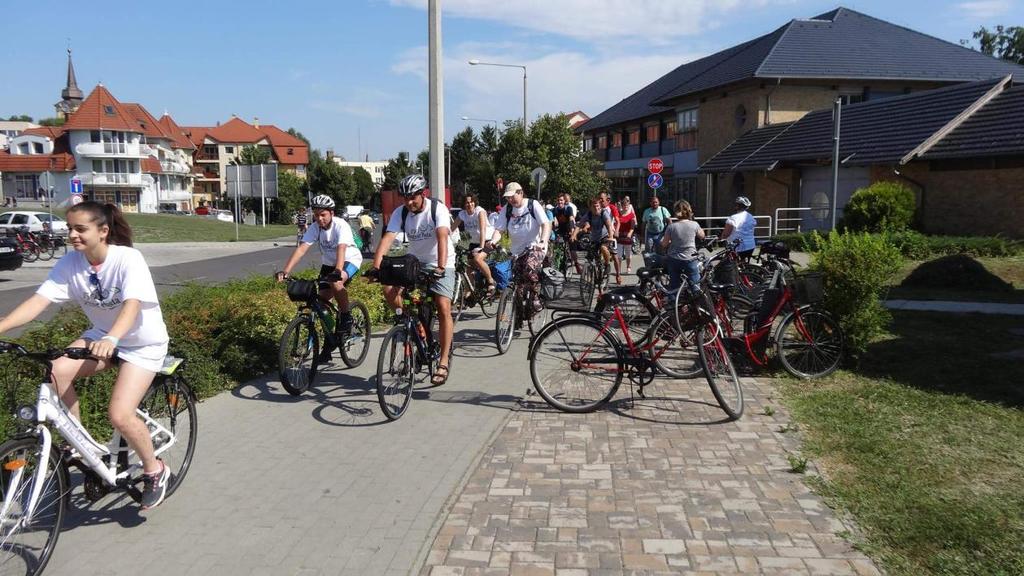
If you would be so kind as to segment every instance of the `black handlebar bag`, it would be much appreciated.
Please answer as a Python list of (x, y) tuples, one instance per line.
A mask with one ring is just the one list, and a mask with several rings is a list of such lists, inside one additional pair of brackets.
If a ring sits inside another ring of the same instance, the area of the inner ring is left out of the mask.
[(411, 289), (415, 287), (421, 268), (421, 263), (413, 254), (406, 254), (401, 256), (385, 256), (382, 260), (379, 272), (379, 279), (381, 284), (392, 286), (398, 286)]

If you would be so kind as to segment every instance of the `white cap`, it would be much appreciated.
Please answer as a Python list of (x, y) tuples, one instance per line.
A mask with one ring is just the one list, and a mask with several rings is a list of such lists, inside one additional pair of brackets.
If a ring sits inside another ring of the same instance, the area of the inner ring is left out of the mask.
[(503, 197), (509, 197), (514, 196), (517, 192), (521, 192), (523, 190), (520, 184), (516, 182), (511, 182), (506, 185), (505, 190)]

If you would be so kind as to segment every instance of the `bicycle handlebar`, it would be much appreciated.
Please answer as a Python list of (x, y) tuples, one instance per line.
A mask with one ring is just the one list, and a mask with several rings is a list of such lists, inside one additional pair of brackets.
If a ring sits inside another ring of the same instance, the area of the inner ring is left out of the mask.
[[(85, 347), (69, 347), (61, 349), (48, 349), (44, 352), (31, 352), (19, 344), (12, 342), (4, 341), (0, 341), (0, 354), (7, 353), (11, 353), (39, 360), (50, 361), (66, 356), (71, 359), (80, 360), (100, 359), (93, 356), (89, 348)], [(112, 358), (116, 356), (117, 349), (115, 348)]]

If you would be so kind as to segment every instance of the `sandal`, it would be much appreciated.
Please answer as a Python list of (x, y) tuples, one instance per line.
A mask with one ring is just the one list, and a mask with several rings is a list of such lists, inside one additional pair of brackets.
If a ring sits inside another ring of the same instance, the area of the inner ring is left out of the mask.
[[(449, 369), (447, 365), (439, 365), (436, 369), (431, 379), (431, 384), (434, 386), (440, 386), (446, 383), (449, 375)], [(444, 372), (442, 375), (440, 372), (442, 369)]]
[(486, 294), (487, 298), (493, 298), (496, 293), (496, 282), (490, 282), (487, 286)]

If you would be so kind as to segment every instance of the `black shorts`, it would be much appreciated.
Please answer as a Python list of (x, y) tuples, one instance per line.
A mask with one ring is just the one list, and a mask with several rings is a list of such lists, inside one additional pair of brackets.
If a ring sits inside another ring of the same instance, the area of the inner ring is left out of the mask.
[[(325, 278), (336, 271), (335, 266), (322, 265), (319, 273), (318, 280), (321, 280)], [(352, 281), (359, 271), (357, 268), (354, 273), (350, 273), (348, 279), (345, 281), (344, 286), (348, 286)], [(345, 267), (348, 273), (353, 266), (350, 263), (346, 262)]]
[(477, 243), (471, 243), (467, 246), (470, 253), (471, 253), (480, 248), (480, 245)]

